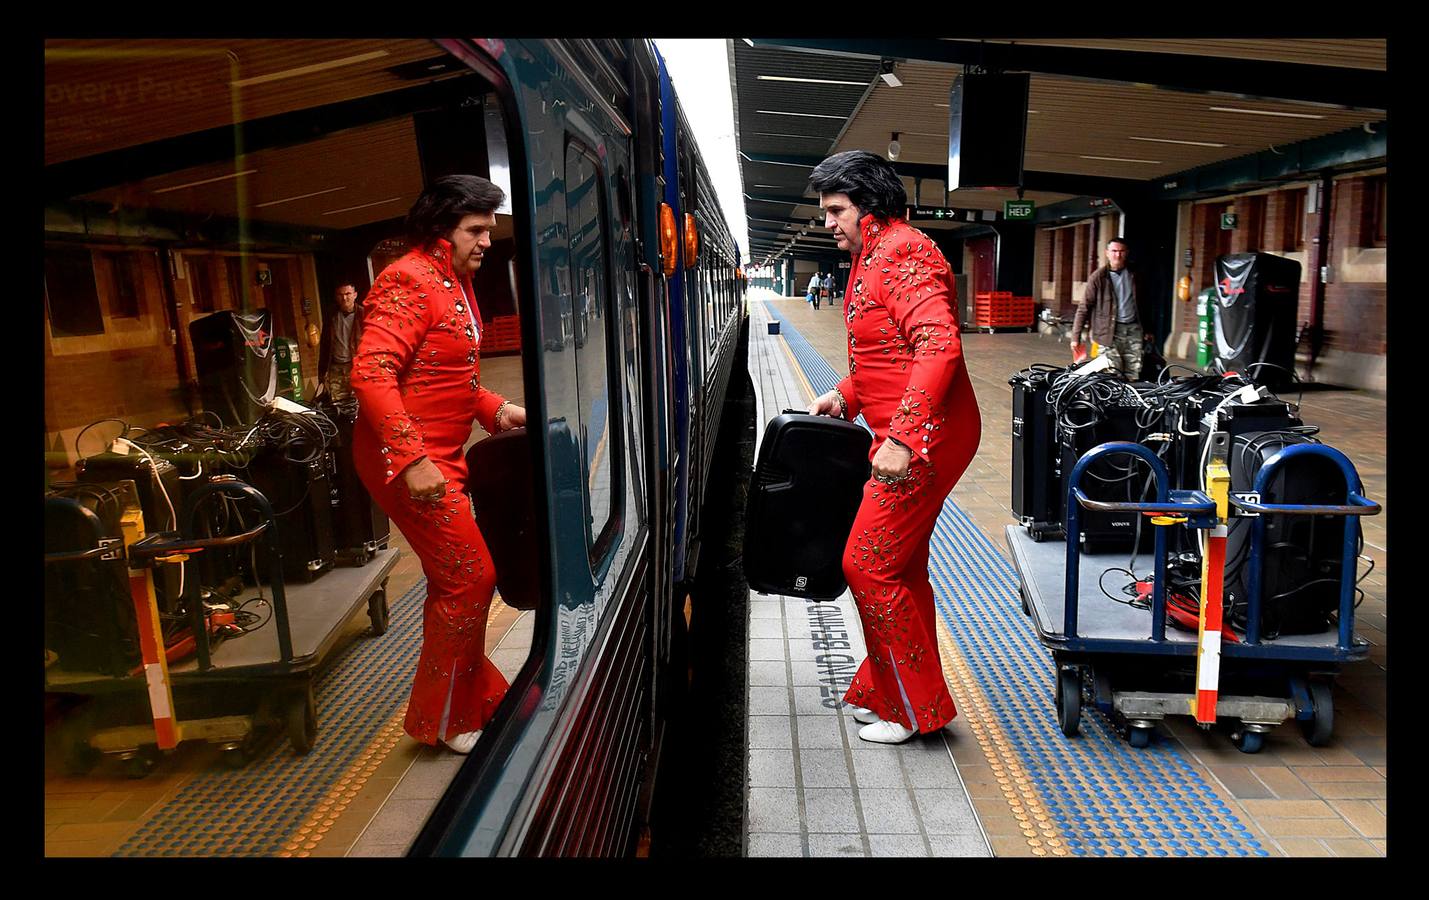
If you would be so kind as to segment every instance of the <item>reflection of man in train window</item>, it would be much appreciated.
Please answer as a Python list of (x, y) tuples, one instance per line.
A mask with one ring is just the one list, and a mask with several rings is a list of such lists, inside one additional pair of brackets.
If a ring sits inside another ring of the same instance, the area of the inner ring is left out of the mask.
[(525, 425), (525, 409), (480, 386), (478, 354), (482, 326), (470, 280), (488, 249), (503, 191), (482, 177), (453, 174), (436, 180), (415, 202), (406, 219), (412, 250), (379, 274), (364, 303), (363, 325), (353, 366), (352, 387), (360, 402), (352, 452), (361, 481), (410, 543), (427, 577), (422, 648), (403, 726), (411, 736), (428, 745), (440, 741), (457, 753), (468, 753), (508, 687), (504, 677), (483, 653), (487, 616), (495, 585), (494, 566), (464, 490), (468, 475), (462, 447), (471, 435), (473, 418), (490, 434)]
[(810, 179), (840, 249), (852, 254), (852, 269), (846, 287), (849, 373), (834, 389), (816, 399), (809, 412), (853, 419), (861, 412), (875, 436), (870, 452), (872, 472), (844, 551), (843, 568), (862, 622), (868, 653), (843, 699), (853, 705), (862, 740), (891, 744), (943, 728), (957, 714), (940, 665), (936, 612), (928, 571), (930, 537), (945, 500), (973, 458), (980, 440), (980, 415), (964, 359), (955, 315), (956, 297), (951, 267), (932, 240), (903, 220), (907, 193), (890, 163), (867, 151), (847, 151), (827, 158), (814, 169)]
[(355, 313), (357, 294), (354, 283), (346, 282), (338, 286), (336, 293), (338, 307), (331, 317), (325, 330), (325, 340), (320, 357), (321, 378), (329, 397), (334, 401), (341, 401), (351, 396), (350, 375), (353, 356), (357, 348), (357, 317)]

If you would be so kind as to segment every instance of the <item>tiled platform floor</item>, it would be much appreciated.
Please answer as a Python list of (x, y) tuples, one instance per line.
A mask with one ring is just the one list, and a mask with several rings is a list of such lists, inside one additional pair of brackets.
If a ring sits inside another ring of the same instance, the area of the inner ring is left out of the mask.
[[(866, 652), (852, 597), (846, 591), (837, 601), (825, 602), (751, 592), (749, 630), (747, 856), (843, 857), (992, 856), (991, 849), (951, 756), (950, 743), (973, 741), (960, 720), (937, 734), (919, 736), (900, 746), (873, 745), (857, 738), (860, 726), (840, 697)], [(766, 422), (784, 409), (805, 408), (813, 396), (781, 338), (768, 335), (762, 308), (756, 303), (750, 326), (749, 364), (758, 398), (755, 431), (761, 439)]]

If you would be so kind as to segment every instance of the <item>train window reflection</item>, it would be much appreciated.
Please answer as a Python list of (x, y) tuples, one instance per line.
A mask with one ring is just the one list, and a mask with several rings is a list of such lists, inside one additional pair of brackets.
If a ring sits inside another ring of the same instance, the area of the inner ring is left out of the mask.
[(573, 141), (566, 152), (566, 190), (570, 260), (570, 279), (580, 418), (580, 449), (586, 470), (585, 489), (588, 543), (593, 567), (599, 568), (600, 561), (607, 555), (619, 530), (618, 512), (622, 497), (616, 474), (621, 471), (619, 456), (621, 440), (620, 413), (609, 375), (612, 352), (608, 344), (615, 325), (610, 319), (609, 268), (605, 229), (607, 218), (605, 194), (601, 184), (602, 172), (594, 157)]

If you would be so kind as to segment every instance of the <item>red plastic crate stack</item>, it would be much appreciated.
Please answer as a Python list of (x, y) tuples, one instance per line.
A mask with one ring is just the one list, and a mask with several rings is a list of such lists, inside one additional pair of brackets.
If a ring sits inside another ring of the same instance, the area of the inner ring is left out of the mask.
[(1015, 297), (1011, 292), (999, 291), (997, 292), (977, 292), (975, 296), (975, 322), (978, 327), (1031, 327), (1034, 322), (1034, 306), (1032, 297)]
[(481, 352), (486, 355), (504, 352), (519, 352), (520, 348), (519, 316), (498, 316), (485, 323), (485, 328), (481, 343)]

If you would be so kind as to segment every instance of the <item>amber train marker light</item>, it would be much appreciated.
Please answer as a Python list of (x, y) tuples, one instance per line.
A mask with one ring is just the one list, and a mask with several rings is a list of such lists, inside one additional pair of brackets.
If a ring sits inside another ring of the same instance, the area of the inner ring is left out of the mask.
[(660, 237), (660, 248), (662, 271), (666, 277), (674, 275), (677, 265), (678, 238), (674, 212), (668, 204), (661, 203), (659, 209)]
[(684, 216), (684, 264), (686, 268), (692, 268), (697, 260), (699, 248), (699, 238), (697, 222), (693, 214), (687, 213)]

